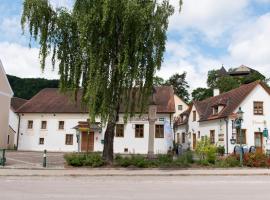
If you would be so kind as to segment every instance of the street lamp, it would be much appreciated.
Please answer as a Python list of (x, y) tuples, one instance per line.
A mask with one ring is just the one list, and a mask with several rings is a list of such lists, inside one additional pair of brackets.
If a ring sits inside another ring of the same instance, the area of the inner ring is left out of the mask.
[(240, 165), (243, 166), (243, 156), (242, 141), (242, 126), (243, 116), (244, 112), (242, 110), (240, 106), (239, 109), (237, 112), (236, 127), (237, 128), (239, 129), (240, 139)]

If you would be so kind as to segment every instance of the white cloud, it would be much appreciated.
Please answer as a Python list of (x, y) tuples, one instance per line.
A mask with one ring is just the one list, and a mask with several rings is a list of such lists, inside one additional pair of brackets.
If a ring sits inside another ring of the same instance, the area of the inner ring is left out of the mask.
[(233, 34), (233, 38), (228, 48), (229, 54), (227, 59), (232, 63), (243, 64), (254, 68), (260, 71), (270, 77), (270, 70), (269, 72), (270, 62), (270, 31), (269, 27), (270, 21), (270, 13), (261, 16), (254, 20), (248, 22), (239, 28), (239, 30)]
[(170, 3), (176, 7), (175, 12), (170, 21), (169, 31), (178, 31), (182, 32), (188, 30), (193, 30), (198, 31), (204, 35), (208, 41), (214, 42), (226, 31), (231, 29), (242, 20), (246, 13), (245, 12), (248, 5), (249, 0), (212, 0), (188, 0), (184, 1), (183, 8), (180, 14), (178, 12), (179, 5), (179, 0), (171, 0)]
[(48, 63), (44, 72), (43, 74), (40, 67), (40, 63), (38, 58), (39, 52), (40, 51), (36, 48), (29, 49), (28, 47), (25, 47), (15, 43), (2, 42), (1, 44), (0, 42), (0, 58), (7, 73), (13, 75), (20, 77), (24, 77), (28, 78), (37, 77), (47, 78), (51, 79), (58, 78), (58, 74), (56, 69), (56, 71), (52, 71), (52, 67), (49, 61), (46, 63)]

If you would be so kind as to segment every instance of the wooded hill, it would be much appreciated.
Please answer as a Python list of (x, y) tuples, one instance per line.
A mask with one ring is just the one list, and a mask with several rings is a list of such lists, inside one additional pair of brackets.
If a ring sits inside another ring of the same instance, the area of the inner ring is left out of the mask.
[(14, 93), (14, 96), (17, 97), (29, 100), (31, 98), (41, 90), (45, 88), (57, 88), (59, 84), (59, 81), (57, 80), (49, 80), (41, 78), (20, 78), (15, 76), (9, 75), (7, 75), (9, 81)]

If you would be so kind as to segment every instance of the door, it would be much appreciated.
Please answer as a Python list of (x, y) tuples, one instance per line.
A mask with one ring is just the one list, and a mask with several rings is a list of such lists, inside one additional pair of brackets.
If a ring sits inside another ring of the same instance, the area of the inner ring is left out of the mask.
[(81, 135), (81, 151), (89, 152), (90, 150), (90, 152), (94, 150), (94, 132), (90, 132), (88, 135), (88, 132), (82, 132)]
[(256, 152), (258, 152), (262, 153), (263, 151), (263, 137), (261, 132), (255, 132), (254, 137), (255, 135), (254, 139), (255, 137), (255, 142)]
[(196, 145), (196, 133), (193, 133), (193, 148), (195, 151)]

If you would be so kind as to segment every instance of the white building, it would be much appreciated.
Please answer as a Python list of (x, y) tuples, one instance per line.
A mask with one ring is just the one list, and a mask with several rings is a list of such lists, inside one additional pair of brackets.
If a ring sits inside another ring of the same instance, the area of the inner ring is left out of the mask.
[(8, 138), (9, 112), (11, 97), (13, 96), (13, 92), (8, 81), (6, 74), (2, 65), (1, 60), (0, 63), (0, 148), (6, 148), (7, 146)]
[(233, 152), (235, 145), (231, 144), (230, 139), (236, 139), (236, 144), (240, 144), (240, 133), (236, 129), (234, 125), (237, 111), (241, 108), (244, 113), (242, 126), (243, 140), (243, 144), (248, 147), (255, 146), (258, 151), (265, 151), (268, 147), (267, 138), (263, 136), (263, 131), (269, 129), (270, 123), (270, 91), (269, 87), (260, 81), (257, 81), (249, 84), (243, 85), (238, 88), (222, 94), (212, 97), (202, 101), (194, 102), (190, 106), (185, 112), (180, 115), (174, 126), (178, 138), (177, 142), (188, 146), (192, 149), (195, 149), (197, 141), (203, 139), (206, 135), (214, 145), (226, 147), (224, 152), (229, 153)]
[[(44, 89), (36, 95), (16, 111), (20, 117), (19, 135), (18, 142), (18, 150), (41, 151), (45, 149), (49, 151), (62, 151), (66, 152), (83, 151), (102, 151), (104, 135), (106, 128), (100, 123), (100, 119), (96, 118), (96, 123), (88, 123), (89, 116), (87, 110), (80, 103), (80, 92), (78, 98), (78, 102), (72, 102), (68, 95), (60, 94), (57, 89)], [(175, 97), (172, 87), (156, 87), (154, 97), (156, 105), (152, 105), (151, 109), (149, 109), (149, 114), (146, 113), (141, 116), (136, 115), (125, 124), (123, 120), (123, 110), (120, 109), (119, 119), (116, 126), (114, 141), (114, 153), (136, 153), (145, 154), (151, 151), (150, 145), (154, 153), (166, 153), (172, 146), (170, 134), (166, 132), (166, 125), (171, 129), (174, 117), (175, 109), (178, 105), (182, 105), (182, 109), (186, 109), (187, 105), (177, 97), (175, 104)], [(154, 116), (154, 123), (151, 127), (151, 116)], [(153, 139), (148, 137), (153, 133)]]
[(17, 145), (17, 134), (20, 121), (19, 115), (16, 112), (23, 104), (27, 102), (27, 100), (21, 98), (15, 97), (14, 96), (11, 100), (11, 103), (9, 111), (9, 128), (7, 144), (8, 149), (16, 149)]

